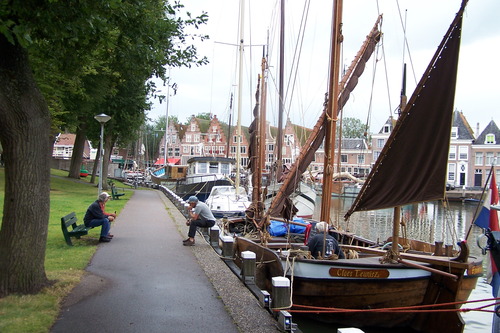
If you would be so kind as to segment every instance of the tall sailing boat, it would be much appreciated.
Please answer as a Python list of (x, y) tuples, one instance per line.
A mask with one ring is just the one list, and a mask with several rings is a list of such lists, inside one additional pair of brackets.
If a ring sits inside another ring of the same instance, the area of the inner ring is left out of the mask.
[[(283, 129), (283, 118), (285, 111), (284, 105), (286, 101), (284, 88), (285, 82), (284, 76), (285, 72), (285, 52), (284, 48), (285, 40), (285, 0), (280, 0), (280, 31), (279, 46), (278, 95), (278, 116), (276, 140), (275, 159), (275, 169), (271, 174), (272, 176), (269, 183), (266, 187), (267, 194), (266, 196), (265, 205), (269, 207), (277, 194), (282, 190), (282, 182), (284, 170), (283, 159), (283, 151), (285, 136)], [(317, 193), (311, 184), (303, 182), (300, 173), (297, 177), (293, 191), (289, 193), (289, 197), (294, 206), (290, 205), (290, 209), (296, 209), (296, 216), (300, 218), (312, 218), (315, 210)], [(262, 78), (265, 79), (264, 67), (263, 69)], [(290, 146), (291, 150), (294, 150), (294, 147)]]
[[(265, 213), (258, 204), (255, 208), (254, 222), (263, 235), (259, 243), (240, 237), (235, 240), (235, 262), (241, 264), (241, 251), (252, 251), (257, 255), (256, 285), (271, 292), (271, 277), (287, 275), (292, 282), (292, 296), (291, 311), (300, 310), (300, 314), (322, 321), (357, 327), (407, 327), (426, 332), (463, 332), (464, 324), (455, 302), (466, 301), (482, 272), (481, 260), (469, 257), (467, 242), (460, 242), (458, 251), (453, 251), (451, 246), (442, 247), (442, 242), (434, 245), (407, 241), (414, 247), (402, 252), (399, 247), (403, 241), (399, 236), (398, 216), (395, 216), (392, 244), (387, 251), (382, 245), (345, 232), (334, 231), (344, 252), (353, 251), (357, 254), (346, 259), (329, 258), (316, 260), (306, 253), (292, 250), (294, 244), (286, 243), (268, 242), (265, 233), (268, 221), (280, 212), (287, 199), (292, 171), (281, 193)], [(353, 205), (346, 214), (346, 219), (357, 211), (395, 207), (417, 202), (444, 199), (446, 168), (451, 128), (462, 20), (467, 0), (464, 0), (450, 27), (398, 121), (383, 151)], [(341, 87), (351, 84), (351, 80), (337, 84), (342, 1), (336, 0), (334, 5), (332, 31), (332, 50), (328, 107), (315, 128), (316, 138), (312, 138), (303, 157), (316, 150), (324, 136), (326, 160), (321, 220), (329, 221), (331, 195), (327, 195), (331, 181), (328, 174), (332, 172), (333, 154), (335, 138), (335, 120), (344, 97)], [(420, 306), (436, 306), (440, 311), (421, 311)], [(306, 164), (305, 159), (292, 172), (297, 172)], [(375, 40), (369, 40), (366, 49), (374, 46)], [(335, 96), (339, 96), (338, 104), (333, 101)], [(368, 55), (365, 49), (361, 58)]]

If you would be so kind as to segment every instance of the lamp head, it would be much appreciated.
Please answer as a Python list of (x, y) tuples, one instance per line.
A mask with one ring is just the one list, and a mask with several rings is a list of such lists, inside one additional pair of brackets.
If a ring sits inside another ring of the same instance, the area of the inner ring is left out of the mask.
[(109, 116), (103, 113), (100, 114), (95, 116), (94, 119), (96, 119), (99, 123), (103, 124), (107, 122), (111, 119), (111, 116)]

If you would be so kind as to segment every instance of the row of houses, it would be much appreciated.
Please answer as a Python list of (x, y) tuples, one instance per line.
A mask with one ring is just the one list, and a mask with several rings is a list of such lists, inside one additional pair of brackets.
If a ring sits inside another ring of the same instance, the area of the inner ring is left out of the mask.
[[(487, 178), (490, 169), (500, 156), (500, 131), (493, 119), (484, 130), (475, 137), (474, 132), (462, 112), (455, 111), (449, 153), (447, 182), (456, 187), (464, 187), (471, 188), (483, 186)], [(236, 129), (218, 120), (217, 116), (213, 116), (210, 120), (202, 119), (192, 116), (187, 125), (170, 122), (166, 132), (159, 144), (159, 155), (156, 160), (157, 164), (163, 165), (165, 156), (172, 163), (184, 165), (190, 158), (198, 156), (215, 156), (236, 158), (237, 154), (238, 144)], [(348, 172), (357, 177), (364, 177), (369, 173), (373, 164), (380, 154), (395, 124), (395, 119), (389, 119), (377, 133), (371, 135), (371, 138), (344, 138), (340, 140), (341, 149), (336, 165), (340, 166), (340, 172)], [(288, 119), (283, 130), (282, 158), (285, 165), (294, 163), (311, 130), (301, 126), (295, 125)], [(271, 169), (275, 165), (277, 144), (277, 128), (267, 123), (265, 134), (266, 160), (265, 164), (267, 169)], [(240, 163), (242, 167), (247, 167), (249, 156), (249, 144), (250, 138), (247, 126), (242, 128), (242, 133), (239, 146), (240, 152)], [(324, 150), (322, 146), (316, 152), (315, 157), (310, 166), (310, 172), (314, 174), (323, 170), (324, 158)], [(56, 142), (54, 149), (54, 155), (60, 154), (62, 149), (70, 150), (67, 146), (63, 147)], [(496, 168), (496, 178), (500, 179), (500, 168)], [(118, 148), (114, 150), (114, 155), (119, 154)]]

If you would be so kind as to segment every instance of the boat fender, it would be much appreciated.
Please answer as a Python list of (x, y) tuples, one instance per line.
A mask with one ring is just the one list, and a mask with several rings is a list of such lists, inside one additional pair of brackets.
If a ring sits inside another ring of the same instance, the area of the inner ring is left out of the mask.
[[(387, 250), (392, 247), (392, 242), (389, 242), (385, 244), (384, 245), (382, 248), (382, 250)], [(404, 250), (402, 246), (399, 244), (398, 243), (398, 247), (400, 251), (403, 251)]]
[(307, 245), (309, 236), (310, 236), (310, 233), (312, 228), (312, 224), (308, 224), (306, 225), (304, 240), (304, 245)]

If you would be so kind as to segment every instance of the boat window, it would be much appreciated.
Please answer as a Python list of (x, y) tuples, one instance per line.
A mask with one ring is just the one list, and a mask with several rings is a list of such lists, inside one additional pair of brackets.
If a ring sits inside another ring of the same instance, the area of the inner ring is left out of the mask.
[(225, 163), (221, 164), (221, 173), (224, 174), (229, 174), (230, 172), (230, 168), (228, 163)]
[(210, 173), (219, 173), (219, 166), (217, 162), (210, 162)]
[(199, 162), (198, 165), (198, 172), (196, 173), (206, 173), (208, 172), (207, 167), (207, 163), (205, 162)]

